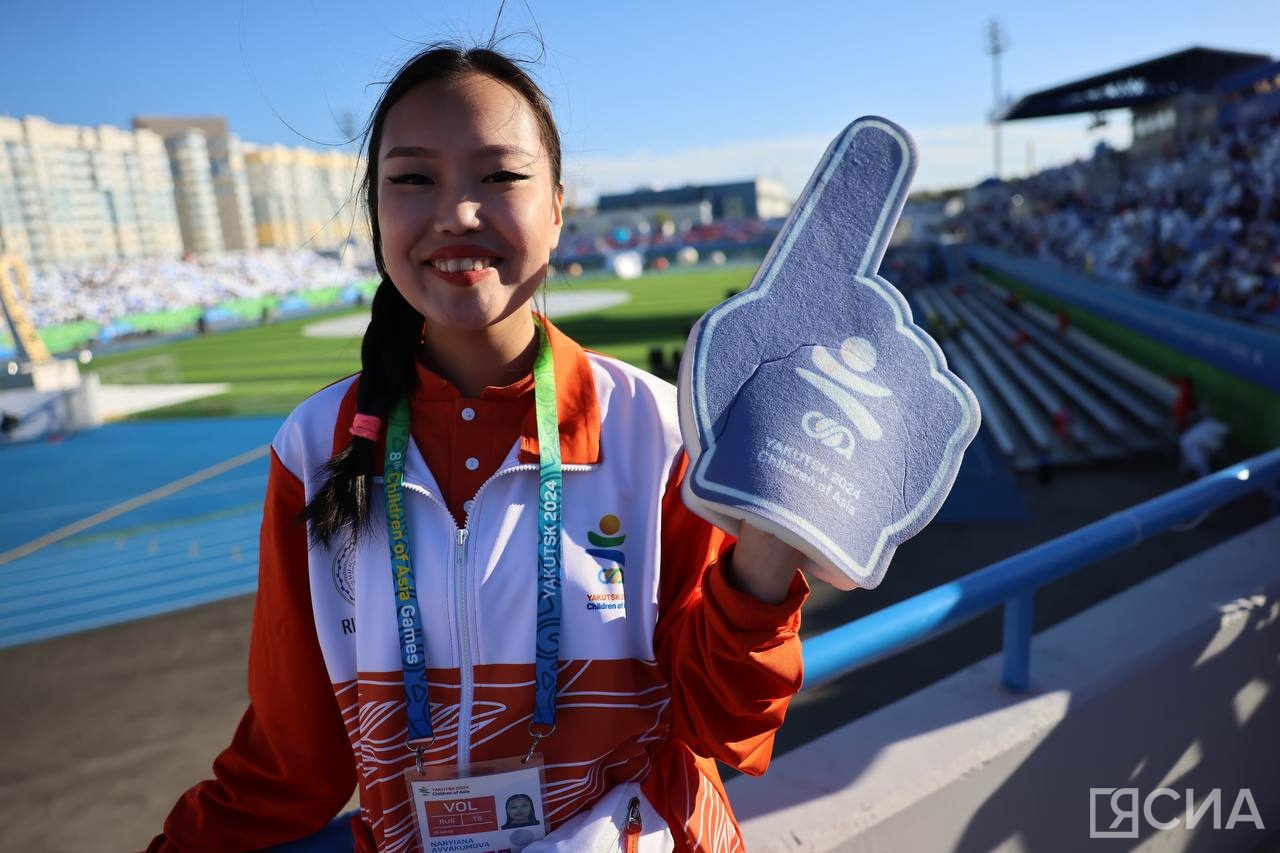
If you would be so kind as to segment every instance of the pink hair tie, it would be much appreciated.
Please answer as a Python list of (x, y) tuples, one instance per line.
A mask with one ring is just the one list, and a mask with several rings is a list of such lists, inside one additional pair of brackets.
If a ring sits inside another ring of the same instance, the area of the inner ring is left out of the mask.
[(382, 422), (380, 418), (363, 414), (356, 414), (349, 432), (354, 436), (364, 438), (372, 442), (377, 442)]

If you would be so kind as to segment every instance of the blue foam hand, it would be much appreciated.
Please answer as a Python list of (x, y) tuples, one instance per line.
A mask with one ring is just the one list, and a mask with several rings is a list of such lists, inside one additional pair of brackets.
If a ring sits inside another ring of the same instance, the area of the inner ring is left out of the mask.
[(679, 376), (681, 428), (691, 463), (682, 494), (693, 511), (735, 535), (742, 520), (776, 535), (806, 553), (806, 569), (839, 588), (874, 587), (880, 582), (897, 545), (921, 531), (941, 507), (979, 424), (979, 409), (970, 390), (948, 370), (939, 347), (913, 320), (905, 298), (877, 273), (903, 206), (916, 164), (915, 144), (904, 130), (883, 118), (869, 117), (854, 121), (833, 141), (747, 290), (708, 312), (692, 330)]

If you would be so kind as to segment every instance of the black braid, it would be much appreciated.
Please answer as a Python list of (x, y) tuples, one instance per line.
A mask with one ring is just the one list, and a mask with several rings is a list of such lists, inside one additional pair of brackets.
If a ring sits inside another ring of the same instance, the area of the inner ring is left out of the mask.
[[(361, 352), (362, 367), (357, 394), (357, 409), (359, 413), (376, 417), (386, 421), (396, 401), (412, 392), (418, 378), (413, 364), (424, 318), (407, 303), (388, 278), (384, 277), (374, 296), (370, 323), (363, 338)], [(332, 538), (347, 528), (355, 539), (368, 532), (373, 473), (376, 467), (375, 442), (353, 435), (350, 443), (323, 466), (324, 485), (306, 507), (303, 516), (308, 523), (311, 542), (328, 545)]]

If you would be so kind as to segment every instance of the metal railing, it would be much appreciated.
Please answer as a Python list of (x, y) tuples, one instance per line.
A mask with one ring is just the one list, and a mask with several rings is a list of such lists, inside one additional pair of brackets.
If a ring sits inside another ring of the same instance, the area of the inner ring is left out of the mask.
[(1257, 490), (1267, 490), (1280, 482), (1280, 447), (1090, 524), (1052, 540), (805, 641), (805, 689), (810, 689), (942, 634), (998, 606), (1004, 606), (1004, 653), (1003, 684), (1012, 691), (1025, 691), (1029, 682), (1034, 591), (1039, 587)]

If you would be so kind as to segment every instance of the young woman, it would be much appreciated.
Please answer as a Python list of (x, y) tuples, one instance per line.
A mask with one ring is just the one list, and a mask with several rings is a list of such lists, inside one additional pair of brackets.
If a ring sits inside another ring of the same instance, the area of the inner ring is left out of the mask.
[(213, 775), (182, 796), (150, 850), (254, 850), (313, 833), (340, 811), (358, 784), (360, 809), (352, 828), (360, 851), (428, 850), (405, 771), (439, 770), (463, 777), (482, 762), (543, 763), (537, 812), (558, 849), (586, 849), (586, 835), (617, 849), (727, 851), (743, 846), (714, 762), (761, 774), (790, 698), (800, 686), (799, 610), (808, 591), (793, 549), (745, 525), (737, 543), (686, 510), (679, 495), (685, 466), (672, 387), (622, 362), (585, 351), (530, 309), (559, 238), (563, 214), (559, 137), (544, 95), (520, 68), (493, 50), (436, 48), (412, 58), (390, 82), (370, 121), (365, 188), (380, 281), (362, 348), (362, 371), (315, 394), (291, 413), (273, 442), (249, 669), (250, 706)]

